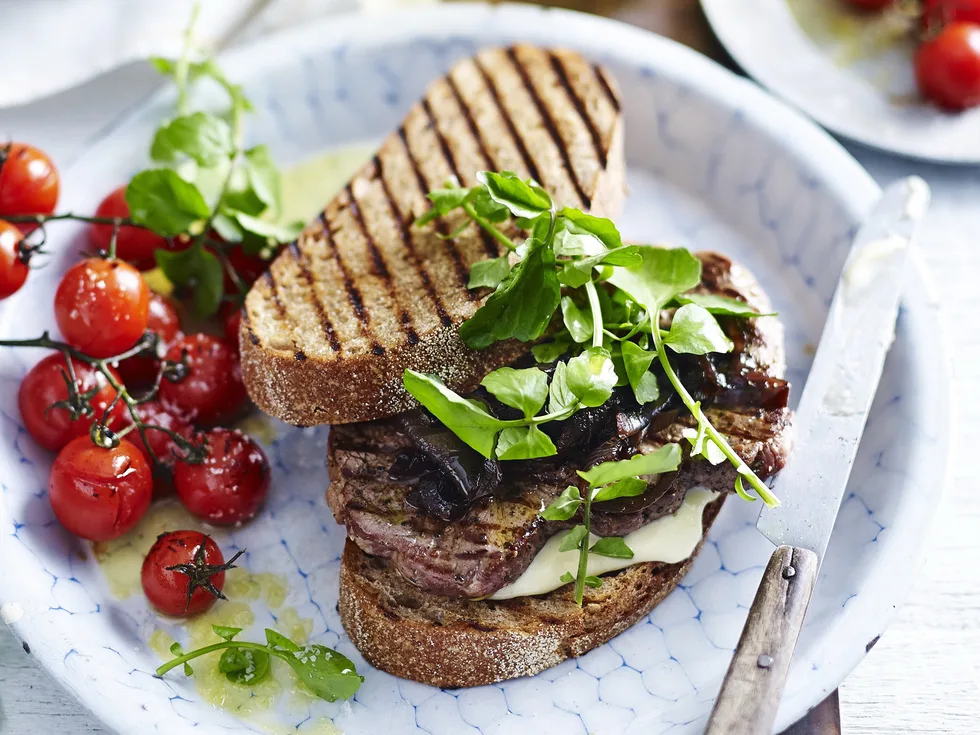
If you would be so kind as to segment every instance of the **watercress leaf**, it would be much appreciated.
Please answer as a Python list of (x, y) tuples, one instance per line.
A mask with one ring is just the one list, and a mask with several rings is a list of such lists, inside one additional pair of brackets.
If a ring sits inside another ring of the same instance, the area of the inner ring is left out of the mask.
[(541, 513), (541, 517), (546, 520), (555, 521), (562, 521), (567, 520), (574, 516), (583, 501), (579, 488), (575, 486), (570, 485)]
[(585, 586), (592, 588), (598, 588), (602, 586), (602, 579), (596, 576), (592, 575), (585, 576), (584, 582)]
[(566, 207), (561, 210), (560, 214), (565, 222), (565, 227), (571, 232), (578, 234), (588, 234), (597, 238), (609, 250), (619, 248), (622, 244), (620, 233), (611, 220), (594, 216), (573, 208)]
[(606, 462), (598, 465), (585, 472), (578, 471), (578, 475), (584, 479), (593, 487), (603, 486), (627, 478), (655, 474), (659, 474), (676, 470), (679, 466), (682, 459), (681, 447), (675, 443), (669, 443), (648, 454), (638, 454), (627, 460)]
[(354, 663), (340, 653), (319, 644), (313, 644), (279, 657), (292, 668), (301, 682), (320, 698), (330, 702), (340, 699), (348, 699), (354, 695), (363, 681), (363, 677), (357, 674)]
[(628, 477), (601, 488), (594, 493), (593, 498), (593, 502), (602, 502), (622, 497), (633, 497), (641, 495), (648, 489), (648, 483), (644, 480), (634, 477)]
[(415, 221), (415, 225), (420, 227), (449, 212), (460, 207), (468, 200), (474, 197), (472, 189), (457, 186), (428, 191), (427, 198), (432, 202), (432, 206)]
[(552, 363), (569, 350), (570, 342), (566, 339), (559, 338), (553, 341), (539, 344), (532, 347), (531, 351), (534, 358), (538, 363)]
[(563, 227), (556, 230), (554, 241), (554, 248), (557, 256), (595, 256), (605, 251), (602, 243), (596, 236), (586, 233), (575, 233)]
[(499, 204), (507, 207), (514, 216), (532, 218), (552, 209), (551, 197), (543, 190), (524, 181), (511, 172), (497, 173), (486, 171), (482, 171), (477, 174), (477, 180), (484, 184), (491, 198)]
[(241, 229), (267, 241), (278, 243), (286, 243), (295, 240), (304, 227), (303, 222), (281, 223), (273, 222), (255, 217), (242, 212), (228, 211), (229, 215), (234, 218)]
[(624, 365), (629, 381), (637, 402), (641, 405), (659, 399), (659, 388), (656, 377), (653, 373), (649, 372), (649, 368), (655, 356), (655, 352), (645, 350), (630, 341), (623, 341), (621, 346)]
[(578, 549), (584, 539), (588, 538), (589, 532), (586, 526), (579, 524), (574, 527), (563, 537), (559, 548), (560, 552), (564, 552)]
[(641, 262), (638, 246), (624, 246), (612, 251), (603, 251), (595, 255), (566, 263), (559, 274), (559, 280), (564, 284), (574, 288), (580, 287), (592, 278), (592, 269), (597, 266), (602, 265), (635, 266)]
[(445, 386), (437, 375), (419, 373), (407, 368), (403, 376), (404, 388), (463, 441), (485, 457), (492, 458), (496, 435), (504, 426), (502, 422), (494, 417), (480, 404), (474, 400), (463, 398)]
[(486, 188), (482, 187), (477, 187), (471, 197), (474, 211), (480, 216), (493, 223), (500, 223), (510, 218), (510, 212), (506, 207), (493, 200)]
[(608, 281), (626, 292), (633, 300), (640, 304), (651, 314), (657, 314), (664, 305), (677, 295), (693, 288), (700, 283), (701, 273), (701, 262), (684, 248), (670, 249), (647, 246), (640, 246), (638, 250), (641, 257), (640, 263), (631, 267), (616, 267)]
[(540, 411), (548, 397), (548, 377), (543, 371), (537, 368), (516, 369), (508, 367), (504, 367), (491, 372), (481, 381), (481, 385), (504, 404), (522, 411), (527, 419)]
[(267, 145), (260, 145), (246, 150), (243, 157), (243, 165), (251, 189), (259, 200), (272, 210), (275, 215), (281, 211), (281, 179), (280, 174)]
[[(269, 207), (259, 196), (251, 184), (248, 173), (244, 167), (239, 166), (219, 180), (218, 184), (221, 188), (219, 192), (221, 196), (221, 207), (226, 210), (233, 210), (257, 217), (263, 214)], [(228, 183), (225, 187), (226, 178)]]
[(533, 459), (557, 455), (557, 450), (549, 436), (539, 429), (536, 425), (526, 427), (509, 427), (501, 431), (496, 448), (497, 457), (501, 460), (516, 460)]
[(618, 379), (609, 351), (602, 347), (593, 347), (570, 359), (567, 363), (565, 378), (568, 388), (577, 398), (580, 403), (587, 407), (596, 407), (602, 405), (609, 398)]
[(695, 304), (704, 308), (709, 312), (716, 315), (743, 317), (776, 316), (775, 312), (760, 313), (747, 303), (729, 297), (713, 294), (688, 293), (676, 296), (676, 301), (680, 304)]
[(230, 648), (225, 650), (219, 659), (218, 668), (220, 672), (225, 674), (226, 678), (233, 683), (244, 685), (252, 685), (257, 684), (267, 677), (271, 669), (271, 656), (263, 650)]
[(230, 158), (234, 152), (231, 129), (227, 122), (216, 116), (205, 112), (197, 112), (177, 117), (158, 129), (153, 140), (150, 153), (152, 160), (172, 163), (184, 156), (192, 157), (200, 166), (210, 166), (221, 160)]
[(212, 624), (212, 629), (215, 634), (227, 641), (233, 640), (236, 635), (242, 631), (242, 628), (232, 627)]
[(195, 185), (184, 180), (172, 169), (161, 168), (142, 171), (133, 178), (127, 187), (125, 197), (134, 223), (148, 227), (158, 234), (165, 236), (174, 236), (188, 232), (192, 225), (209, 217), (211, 209)]
[(561, 298), (561, 307), (564, 323), (573, 340), (578, 343), (584, 343), (591, 339), (593, 331), (593, 327), (591, 315), (582, 311), (568, 295)]
[(162, 249), (155, 250), (155, 261), (172, 284), (190, 287), (193, 291), (193, 301), (196, 312), (202, 316), (210, 316), (218, 311), (224, 292), (224, 274), (222, 266), (214, 254), (204, 249), (198, 244), (186, 250), (173, 252)]
[(525, 258), (514, 267), (482, 307), (467, 321), (462, 324), (459, 330), (459, 336), (468, 347), (482, 350), (495, 342), (511, 338), (524, 342), (536, 340), (543, 334), (560, 302), (560, 288), (554, 268), (554, 253), (540, 241), (533, 241)]
[(600, 555), (613, 558), (628, 559), (633, 558), (634, 553), (621, 537), (615, 537), (611, 536), (602, 538), (591, 547), (590, 552)]
[(224, 213), (217, 213), (212, 220), (212, 226), (217, 234), (226, 242), (231, 243), (238, 243), (242, 241), (244, 236), (243, 230), (233, 218)]
[(733, 343), (726, 335), (715, 318), (703, 307), (693, 304), (686, 304), (678, 309), (674, 314), (670, 330), (663, 342), (677, 353), (701, 355), (713, 352), (727, 353), (733, 349)]
[(496, 288), (507, 276), (511, 269), (508, 256), (504, 255), (500, 257), (476, 262), (472, 266), (467, 287), (471, 289), (481, 287)]
[(555, 413), (560, 412), (577, 405), (579, 401), (577, 397), (569, 388), (567, 382), (567, 363), (563, 362), (559, 362), (555, 366), (549, 388), (549, 396), (548, 413)]
[(575, 577), (569, 572), (567, 571), (560, 576), (560, 581), (566, 584), (575, 582)]
[(267, 643), (273, 653), (290, 652), (295, 652), (300, 650), (301, 647), (285, 636), (272, 629), (265, 629)]
[(162, 57), (149, 57), (148, 62), (160, 73), (167, 76), (173, 76), (175, 65), (172, 60)]
[(177, 657), (184, 655), (184, 652), (180, 643), (175, 641), (171, 645), (169, 649), (170, 653)]

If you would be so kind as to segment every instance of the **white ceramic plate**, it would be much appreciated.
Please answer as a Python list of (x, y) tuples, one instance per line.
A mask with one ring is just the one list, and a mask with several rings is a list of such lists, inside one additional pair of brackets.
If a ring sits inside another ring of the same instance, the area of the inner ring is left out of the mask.
[[(852, 234), (880, 191), (865, 171), (828, 135), (751, 84), (679, 45), (624, 25), (572, 13), (518, 6), (451, 6), (399, 15), (337, 19), (234, 51), (221, 60), (229, 76), (244, 83), (258, 110), (248, 126), (252, 139), (270, 143), (280, 162), (296, 162), (324, 149), (388, 133), (429, 81), (481, 46), (519, 40), (576, 47), (611, 67), (623, 89), (632, 193), (623, 226), (626, 236), (725, 251), (750, 266), (765, 285), (786, 324), (790, 376), (799, 395)], [(289, 591), (284, 603), (253, 602), (254, 636), (266, 625), (284, 624), (284, 605), (311, 622), (313, 639), (352, 656), (367, 680), (352, 703), (331, 705), (284, 696), (268, 718), (305, 732), (326, 715), (347, 735), (442, 733), (689, 733), (703, 727), (771, 547), (752, 527), (759, 508), (733, 499), (713, 528), (707, 545), (682, 585), (645, 620), (604, 647), (534, 677), (471, 690), (443, 691), (391, 677), (366, 665), (346, 638), (336, 612), (338, 559), (344, 536), (323, 501), (325, 430), (279, 428), (267, 447), (274, 469), (272, 497), (263, 516), (245, 528), (215, 534), (225, 551), (248, 546), (247, 568), (284, 575)], [(38, 354), (0, 352), (0, 600), (13, 615), (12, 627), (47, 670), (110, 727), (124, 732), (205, 733), (260, 727), (201, 701), (192, 678), (150, 676), (160, 661), (146, 644), (155, 629), (182, 632), (151, 613), (141, 595), (115, 599), (88, 547), (65, 533), (52, 518), (45, 491), (50, 456), (32, 444), (16, 412), (16, 386)], [(777, 723), (784, 728), (838, 685), (884, 628), (910, 584), (924, 526), (932, 515), (946, 460), (949, 400), (935, 371), (944, 363), (934, 327), (937, 312), (920, 269), (915, 267), (882, 383), (798, 649)], [(103, 194), (128, 177), (143, 160), (153, 127), (171, 110), (172, 93), (164, 92), (94, 145), (64, 176), (64, 208), (90, 212)], [(27, 336), (53, 324), (50, 299), (60, 269), (73, 258), (67, 235), (59, 262), (33, 276), (27, 289), (3, 309), (0, 334)]]
[(831, 131), (872, 147), (911, 157), (949, 163), (980, 164), (980, 108), (956, 114), (942, 111), (918, 97), (913, 68), (914, 41), (906, 34), (890, 35), (876, 15), (864, 16), (848, 11), (840, 0), (700, 0), (717, 36), (743, 70)]

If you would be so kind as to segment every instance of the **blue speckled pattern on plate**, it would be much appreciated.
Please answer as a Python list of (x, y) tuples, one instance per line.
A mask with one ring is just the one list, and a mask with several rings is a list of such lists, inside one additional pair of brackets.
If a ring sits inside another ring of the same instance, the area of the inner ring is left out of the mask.
[[(624, 91), (631, 195), (623, 227), (626, 236), (728, 252), (756, 272), (786, 324), (790, 376), (799, 391), (854, 229), (880, 192), (865, 172), (828, 136), (747, 82), (674, 43), (610, 21), (529, 7), (454, 6), (412, 13), (334, 20), (232, 52), (222, 60), (229, 75), (245, 84), (259, 111), (248, 128), (252, 139), (270, 143), (280, 161), (293, 162), (330, 147), (381, 136), (394, 127), (428, 81), (480, 46), (516, 40), (576, 47), (611, 67)], [(607, 645), (537, 676), (473, 690), (443, 691), (388, 676), (367, 666), (347, 640), (336, 613), (338, 564), (344, 536), (323, 501), (326, 429), (281, 429), (268, 450), (274, 465), (273, 489), (267, 511), (248, 527), (215, 536), (225, 550), (248, 546), (248, 568), (285, 574), (291, 587), (287, 603), (314, 622), (314, 639), (353, 657), (367, 680), (351, 704), (316, 703), (280, 713), (299, 732), (325, 714), (347, 735), (576, 733), (645, 735), (698, 732), (705, 722), (771, 547), (753, 528), (758, 508), (733, 498), (726, 506), (695, 566), (676, 591), (645, 620)], [(910, 585), (924, 526), (931, 517), (944, 475), (949, 408), (935, 323), (935, 307), (920, 269), (915, 267), (877, 400), (818, 584), (779, 716), (778, 727), (785, 727), (839, 684), (886, 624)], [(45, 493), (50, 456), (32, 444), (17, 415), (16, 387), (23, 372), (40, 354), (0, 352), (0, 602), (16, 602), (25, 612), (12, 626), (50, 673), (108, 725), (123, 732), (197, 733), (259, 728), (199, 701), (192, 682), (176, 675), (160, 681), (149, 674), (159, 662), (145, 641), (161, 624), (139, 596), (120, 601), (110, 596), (97, 563), (53, 519)], [(172, 96), (165, 92), (97, 143), (65, 176), (65, 206), (86, 212), (141, 163), (154, 125), (171, 110)], [(33, 275), (29, 287), (3, 309), (0, 334), (26, 337), (53, 323), (50, 299), (60, 269), (57, 264)], [(274, 625), (273, 613), (258, 605), (255, 626)]]

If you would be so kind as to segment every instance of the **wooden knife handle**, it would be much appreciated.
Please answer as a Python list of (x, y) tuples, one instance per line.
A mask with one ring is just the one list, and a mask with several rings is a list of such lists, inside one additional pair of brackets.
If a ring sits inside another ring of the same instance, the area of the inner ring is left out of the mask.
[(767, 735), (771, 733), (788, 671), (817, 575), (818, 563), (816, 555), (812, 551), (798, 547), (782, 546), (774, 551), (761, 581), (732, 661), (727, 673), (706, 730), (706, 735)]

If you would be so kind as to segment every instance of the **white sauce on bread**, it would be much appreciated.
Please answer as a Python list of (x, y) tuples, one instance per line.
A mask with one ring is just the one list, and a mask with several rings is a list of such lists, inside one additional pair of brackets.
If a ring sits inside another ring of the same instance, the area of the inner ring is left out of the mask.
[[(698, 486), (688, 491), (682, 504), (676, 513), (656, 520), (624, 537), (624, 541), (635, 554), (631, 559), (612, 558), (590, 553), (588, 561), (588, 574), (596, 576), (623, 569), (638, 563), (652, 562), (675, 563), (687, 559), (694, 551), (702, 537), (702, 516), (704, 508), (719, 495), (706, 488)], [(579, 554), (578, 550), (562, 552), (558, 549), (566, 532), (561, 532), (548, 540), (525, 571), (517, 580), (494, 593), (489, 599), (498, 600), (548, 593), (564, 585), (559, 578), (567, 572), (576, 575)], [(593, 544), (600, 538), (593, 535), (589, 544)]]

